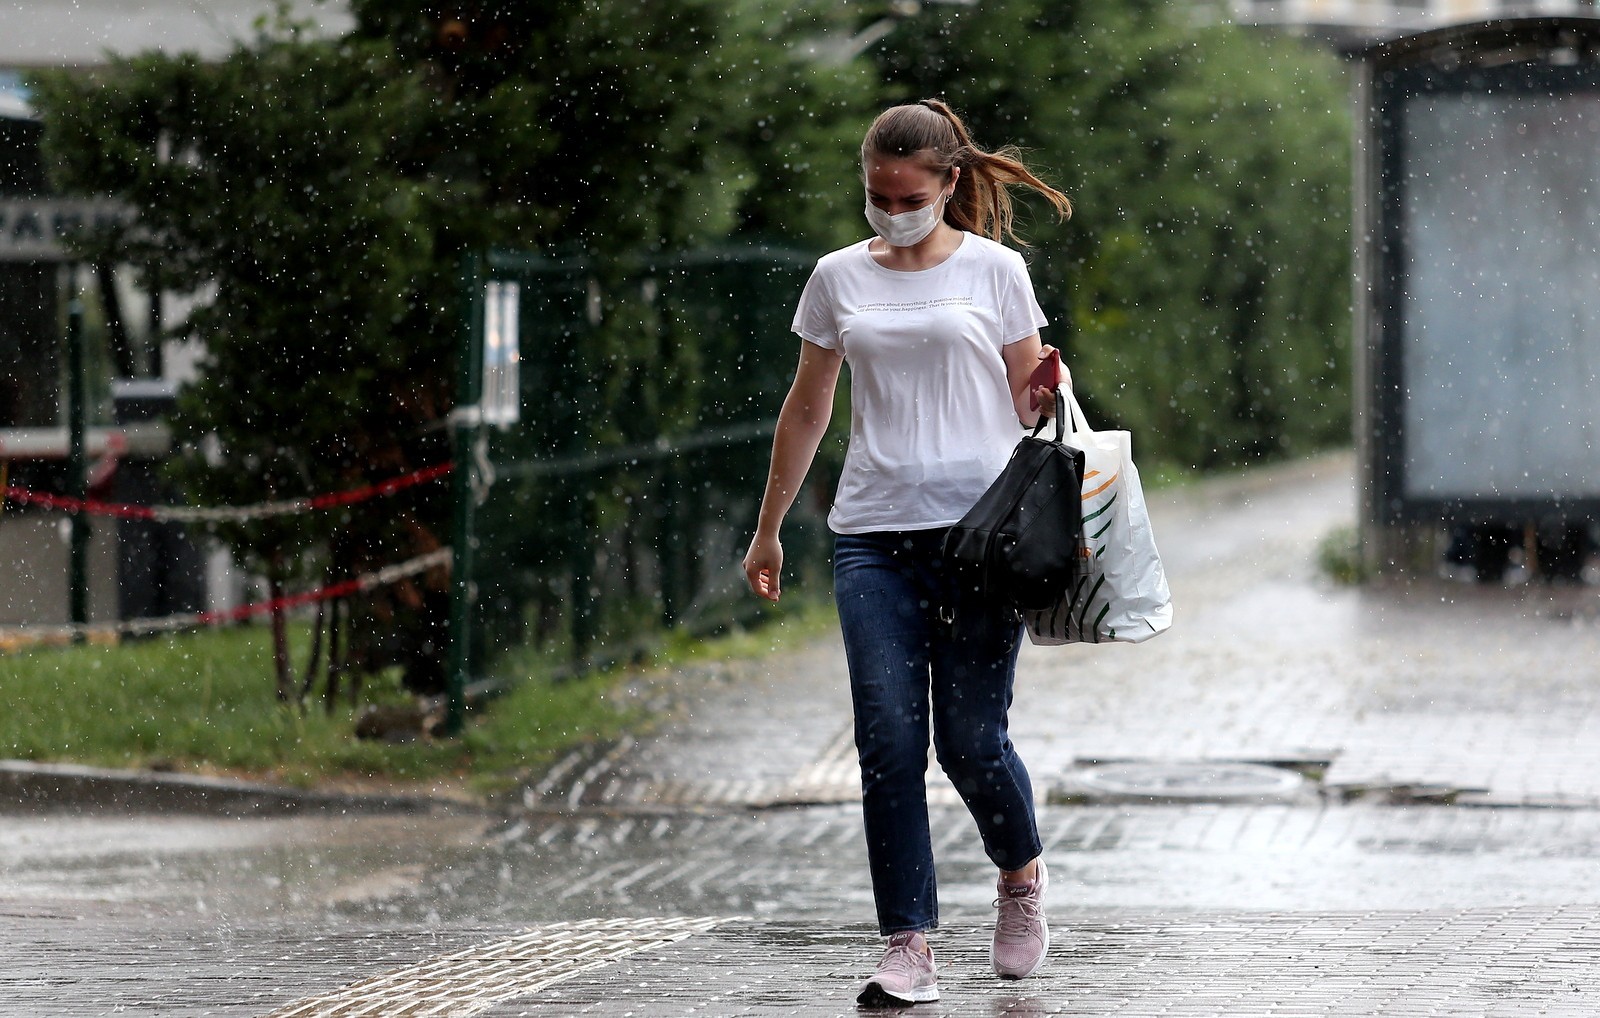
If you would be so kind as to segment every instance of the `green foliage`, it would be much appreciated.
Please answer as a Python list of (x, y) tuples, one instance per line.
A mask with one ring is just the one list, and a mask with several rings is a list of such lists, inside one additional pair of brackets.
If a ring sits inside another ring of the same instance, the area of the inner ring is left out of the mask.
[[(741, 593), (705, 590), (739, 554), (727, 542), (746, 539), (771, 446), (764, 435), (736, 446), (687, 442), (698, 454), (612, 456), (618, 448), (645, 449), (770, 421), (797, 352), (787, 322), (815, 251), (856, 238), (859, 228), (854, 142), (875, 112), (877, 94), (866, 64), (819, 63), (802, 44), (824, 32), (845, 30), (837, 5), (763, 0), (686, 0), (646, 5), (610, 0), (566, 0), (536, 5), (460, 4), (451, 15), (421, 1), (366, 0), (354, 5), (364, 37), (395, 40), (402, 55), (435, 68), (446, 103), (426, 164), (481, 186), (487, 207), (509, 209), (492, 239), (551, 257), (522, 280), (525, 307), (521, 366), (525, 406), (540, 407), (510, 433), (490, 437), (501, 480), (479, 511), (480, 634), (471, 646), (484, 661), (524, 640), (577, 663), (626, 657), (670, 626), (708, 622), (750, 605)], [(554, 475), (539, 466), (553, 457), (611, 464)], [(760, 242), (777, 239), (791, 251), (765, 254)]]
[(354, 0), (360, 36), (394, 41), (404, 60), (425, 61), (439, 72), (449, 102), (427, 158), (453, 178), (479, 181), (489, 207), (514, 209), (520, 230), (496, 238), (505, 245), (598, 259), (696, 248), (738, 233), (775, 232), (795, 241), (837, 240), (835, 212), (855, 204), (855, 195), (838, 193), (837, 181), (854, 177), (852, 153), (838, 139), (858, 134), (872, 114), (876, 90), (863, 64), (837, 66), (808, 58), (799, 42), (842, 24), (838, 5), (757, 0), (678, 0), (647, 4), (617, 0), (562, 0), (526, 5), (471, 3), (452, 5), (453, 15), (424, 0)]
[(1141, 458), (1205, 470), (1305, 452), (1348, 440), (1348, 122), (1336, 59), (1296, 42), (1231, 27), (1195, 27), (1182, 6), (1148, 0), (1114, 4), (997, 0), (911, 21), (883, 42), (876, 57), (907, 100), (939, 94), (968, 115), (979, 144), (1016, 143), (1075, 201), (1076, 214), (1064, 227), (1040, 217), (1023, 228), (1035, 245), (1031, 270), (1054, 325), (1044, 338), (1062, 348), (1091, 414), (1139, 433)]
[[(683, 260), (686, 251), (751, 251), (763, 240), (809, 254), (863, 237), (857, 146), (868, 120), (885, 102), (941, 94), (967, 115), (980, 143), (1017, 142), (1078, 205), (1070, 224), (1024, 216), (1035, 280), (1081, 392), (1098, 420), (1135, 429), (1147, 471), (1226, 468), (1344, 441), (1347, 432), (1347, 125), (1336, 60), (1289, 40), (1187, 23), (1182, 4), (990, 0), (976, 6), (924, 4), (874, 48), (871, 62), (818, 56), (888, 13), (877, 6), (769, 0), (556, 0), (535, 4), (351, 0), (359, 28), (349, 40), (311, 41), (280, 25), (211, 64), (189, 57), (137, 56), (89, 73), (44, 73), (36, 90), (57, 185), (120, 197), (140, 212), (129, 229), (86, 242), (86, 258), (135, 264), (152, 287), (196, 297), (195, 310), (172, 329), (205, 347), (205, 376), (183, 392), (181, 478), (197, 503), (246, 503), (344, 488), (442, 461), (453, 390), (459, 253), (498, 245), (552, 255), (541, 312), (524, 316), (525, 389), (539, 425), (505, 441), (507, 458), (593, 455), (771, 419), (798, 342), (785, 330), (803, 258), (760, 279)], [(749, 500), (758, 497), (763, 449), (596, 473), (591, 487), (530, 472), (496, 486), (500, 529), (479, 547), (503, 565), (508, 626), (542, 626), (522, 598), (571, 603), (580, 587), (616, 586), (628, 625), (653, 609), (674, 622), (674, 596), (646, 588), (701, 568), (694, 556), (726, 553), (682, 539), (698, 517), (738, 531), (746, 508), (707, 483), (711, 469), (748, 474)], [(363, 510), (221, 529), (242, 559), (280, 580), (342, 578), (437, 546), (446, 506), (439, 487)], [(437, 659), (442, 577), (351, 605), (356, 664), (376, 674), (396, 660)], [(660, 562), (644, 561), (644, 540), (663, 550)]]
[(1354, 527), (1340, 527), (1325, 535), (1318, 547), (1317, 556), (1318, 565), (1323, 574), (1340, 585), (1359, 585), (1370, 577), (1363, 558), (1359, 536)]
[[(243, 44), (221, 61), (205, 64), (190, 56), (138, 55), (89, 74), (51, 72), (37, 81), (47, 155), (60, 189), (117, 196), (138, 211), (133, 224), (85, 243), (90, 260), (134, 264), (149, 287), (195, 299), (195, 307), (170, 330), (203, 345), (202, 376), (184, 387), (174, 427), (182, 450), (173, 471), (200, 504), (246, 504), (344, 489), (449, 459), (444, 435), (430, 426), (450, 407), (452, 334), (428, 300), (448, 255), (439, 242), (453, 187), (406, 171), (396, 157), (435, 116), (436, 99), (417, 72), (377, 45), (306, 41), (290, 29)], [(280, 584), (291, 578), (345, 578), (435, 547), (446, 502), (437, 490), (420, 490), (371, 510), (296, 516), (221, 527), (218, 531), (247, 566)], [(397, 656), (382, 649), (398, 617), (441, 595), (438, 578), (432, 591), (409, 585), (360, 600), (346, 645), (358, 667), (380, 668)]]
[[(559, 394), (567, 428), (539, 451), (648, 440), (692, 428), (739, 369), (710, 355), (708, 340), (639, 293), (636, 260), (775, 230), (821, 243), (838, 220), (793, 211), (854, 202), (833, 184), (852, 169), (848, 150), (821, 142), (861, 130), (873, 104), (864, 68), (827, 66), (805, 58), (794, 43), (834, 18), (824, 6), (693, 0), (648, 5), (567, 1), (475, 13), (458, 25), (423, 3), (358, 2), (361, 31), (343, 42), (311, 42), (283, 23), (212, 64), (187, 56), (137, 56), (91, 74), (47, 73), (37, 89), (57, 184), (68, 191), (114, 194), (140, 211), (131, 228), (86, 244), (88, 258), (139, 265), (150, 286), (198, 298), (195, 310), (172, 330), (204, 346), (203, 377), (184, 389), (177, 427), (186, 449), (177, 473), (196, 502), (243, 504), (347, 488), (449, 458), (441, 421), (453, 398), (459, 252), (495, 246), (584, 255), (584, 286), (598, 288), (598, 325), (553, 337), (577, 382)], [(446, 503), (438, 486), (352, 512), (219, 528), (246, 565), (276, 581), (345, 578), (438, 546)], [(438, 689), (444, 592), (439, 576), (357, 600), (346, 646), (356, 667), (374, 670), (404, 659), (414, 689)], [(637, 406), (622, 430), (596, 406)]]
[[(757, 611), (755, 599), (726, 582), (753, 525), (770, 454), (774, 397), (787, 383), (796, 357), (787, 325), (812, 261), (808, 254), (727, 246), (634, 266), (634, 272), (618, 275), (604, 315), (591, 315), (595, 263), (582, 258), (539, 262), (521, 277), (523, 299), (541, 313), (523, 326), (521, 364), (526, 405), (543, 407), (511, 430), (489, 436), (489, 453), (500, 478), (476, 513), (481, 535), (473, 580), (480, 592), (478, 619), (485, 629), (471, 646), (485, 660), (524, 640), (575, 663), (625, 659), (660, 637), (662, 628), (686, 625), (698, 630)], [(803, 541), (795, 533), (797, 566)]]

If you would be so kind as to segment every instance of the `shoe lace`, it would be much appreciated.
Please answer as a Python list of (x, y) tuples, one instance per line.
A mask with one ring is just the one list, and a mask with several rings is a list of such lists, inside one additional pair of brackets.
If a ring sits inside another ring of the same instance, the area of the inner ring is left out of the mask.
[(1011, 896), (1002, 895), (994, 899), (993, 906), (1000, 911), (997, 918), (997, 935), (1002, 938), (1013, 940), (1021, 939), (1032, 934), (1037, 928), (1043, 914), (1042, 903), (1036, 895)]
[(909, 943), (890, 944), (886, 949), (877, 969), (878, 973), (896, 973), (913, 979), (932, 967), (932, 960), (925, 952)]

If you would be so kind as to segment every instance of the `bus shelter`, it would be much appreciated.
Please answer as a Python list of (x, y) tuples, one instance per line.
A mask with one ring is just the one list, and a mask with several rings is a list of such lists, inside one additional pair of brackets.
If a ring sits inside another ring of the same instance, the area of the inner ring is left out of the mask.
[(1523, 547), (1532, 567), (1540, 550), (1583, 563), (1600, 510), (1600, 141), (1600, 18), (1516, 18), (1460, 25), (1386, 41), (1360, 54), (1357, 89), (1355, 353), (1357, 444), (1361, 480), (1363, 548), (1369, 568), (1379, 573), (1412, 571), (1444, 556), (1441, 534), (1474, 543), (1480, 574), (1500, 550)]

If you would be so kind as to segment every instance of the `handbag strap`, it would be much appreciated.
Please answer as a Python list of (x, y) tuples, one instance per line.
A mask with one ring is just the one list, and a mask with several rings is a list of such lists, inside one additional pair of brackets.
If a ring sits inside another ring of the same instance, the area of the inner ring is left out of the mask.
[[(1037, 438), (1049, 420), (1055, 420), (1055, 443), (1063, 443), (1066, 431), (1066, 422), (1062, 411), (1066, 409), (1074, 413), (1072, 431), (1093, 432), (1084, 419), (1081, 409), (1072, 395), (1070, 389), (1065, 390), (1067, 396), (1063, 397), (1063, 387), (1059, 385), (1054, 388), (1056, 413), (1050, 418), (1040, 415), (1032, 431), (1032, 437)], [(1084, 425), (1080, 428), (1076, 426), (1080, 421)]]
[(1073, 432), (1078, 432), (1092, 434), (1096, 431), (1088, 422), (1071, 388), (1066, 388), (1063, 396), (1063, 389), (1059, 387), (1056, 389), (1057, 409), (1057, 419), (1062, 416), (1061, 408), (1065, 407), (1072, 413), (1074, 423)]

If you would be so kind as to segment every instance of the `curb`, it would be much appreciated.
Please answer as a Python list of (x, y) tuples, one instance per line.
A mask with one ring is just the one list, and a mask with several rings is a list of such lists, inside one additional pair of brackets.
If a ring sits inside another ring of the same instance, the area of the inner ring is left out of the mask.
[(262, 817), (302, 814), (401, 813), (491, 813), (488, 808), (470, 802), (428, 795), (343, 793), (301, 789), (222, 778), (17, 761), (0, 761), (0, 813), (112, 810), (139, 814), (146, 813)]

